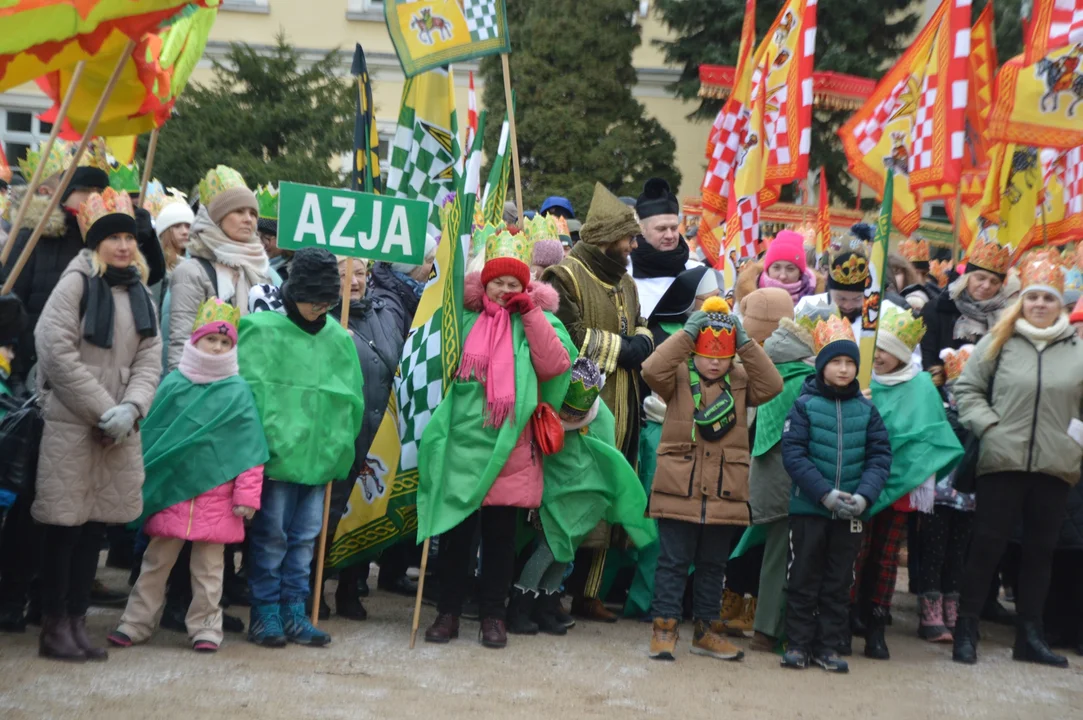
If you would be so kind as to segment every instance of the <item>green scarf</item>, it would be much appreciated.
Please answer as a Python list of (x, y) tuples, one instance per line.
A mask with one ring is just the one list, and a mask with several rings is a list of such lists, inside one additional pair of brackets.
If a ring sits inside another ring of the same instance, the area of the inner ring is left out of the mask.
[(143, 487), (143, 514), (132, 526), (139, 527), (151, 515), (231, 481), (242, 473), (267, 461), (270, 455), (252, 392), (243, 378), (234, 376), (206, 384), (194, 384), (178, 370), (174, 370), (160, 384), (149, 413), (140, 426), (146, 478)]
[(763, 455), (780, 442), (786, 418), (798, 397), (805, 380), (810, 375), (815, 374), (815, 368), (802, 361), (779, 363), (776, 367), (785, 384), (781, 393), (757, 409), (755, 439), (752, 456), (757, 457)]
[[(483, 426), (486, 403), (485, 387), (476, 380), (453, 382), (423, 431), (418, 453), (419, 478), (417, 496), (418, 539), (422, 540), (455, 527), (480, 507), (515, 446), (538, 404), (539, 384), (531, 361), (530, 350), (520, 315), (512, 314), (512, 340), (515, 359), (515, 406), (513, 416), (498, 428)], [(570, 371), (540, 384), (540, 398), (557, 409), (562, 403), (570, 381)], [(563, 324), (553, 314), (544, 314), (574, 362), (577, 352)], [(470, 332), (479, 314), (468, 311), (463, 314), (463, 338)]]
[(561, 452), (544, 458), (543, 463), (545, 481), (540, 516), (546, 540), (557, 562), (571, 562), (578, 547), (601, 520), (622, 525), (635, 545), (643, 549), (657, 538), (656, 524), (645, 516), (647, 496), (637, 475), (623, 455), (615, 447), (614, 415), (603, 403), (599, 403), (599, 411), (595, 420), (585, 429), (565, 433), (565, 445)]
[(285, 316), (275, 312), (261, 312), (242, 317), (239, 330), (238, 355), (240, 373), (251, 386), (265, 431), (270, 457), (265, 469), (266, 477), (280, 481), (309, 485), (318, 485), (347, 478), (354, 460), (356, 438), (360, 431), (364, 414), (363, 381), (355, 347), (350, 334), (337, 323), (329, 322), (315, 335), (305, 332)]
[(929, 374), (922, 372), (911, 380), (892, 386), (886, 386), (876, 382), (871, 383), (872, 399), (886, 426), (891, 445), (892, 459), (890, 475), (883, 491), (870, 512), (871, 516), (886, 508), (934, 475), (937, 480), (946, 477), (963, 456), (963, 449), (949, 423), (943, 405), (943, 401)]

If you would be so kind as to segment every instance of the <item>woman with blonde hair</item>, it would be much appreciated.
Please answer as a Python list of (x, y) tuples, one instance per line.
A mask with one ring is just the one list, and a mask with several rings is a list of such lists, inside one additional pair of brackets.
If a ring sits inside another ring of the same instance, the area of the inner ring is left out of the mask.
[(91, 193), (79, 209), (78, 222), (87, 247), (69, 264), (42, 311), (36, 335), (39, 370), (37, 379), (44, 423), (32, 517), (45, 527), (41, 574), (42, 630), (38, 647), (40, 656), (67, 661), (104, 660), (108, 654), (91, 643), (86, 631), (85, 618), (105, 524), (129, 523), (141, 516), (144, 473), (138, 420), (148, 412), (160, 377), (160, 338), (151, 297), (146, 285), (148, 266), (137, 245), (134, 211), (128, 195), (106, 188), (101, 194)]
[(1044, 639), (1042, 616), (1050, 580), (1052, 557), (1057, 544), (1070, 488), (1079, 482), (1083, 448), (1076, 437), (1069, 434), (1079, 422), (1083, 400), (1083, 342), (1078, 339), (1063, 308), (1064, 279), (1061, 268), (1043, 259), (1021, 268), (1022, 293), (975, 348), (955, 388), (961, 423), (981, 440), (977, 464), (977, 495), (973, 537), (961, 587), (960, 608), (954, 638), (953, 660), (973, 665), (977, 660), (978, 618), (994, 573), (1007, 544), (1022, 521), (1022, 559), (1017, 600), (1018, 624), (1012, 659), (1067, 668), (1067, 659), (1052, 652)]

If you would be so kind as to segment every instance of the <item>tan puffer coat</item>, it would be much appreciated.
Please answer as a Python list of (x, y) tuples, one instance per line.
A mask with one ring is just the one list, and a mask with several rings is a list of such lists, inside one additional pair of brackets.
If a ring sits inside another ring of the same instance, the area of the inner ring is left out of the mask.
[(139, 432), (133, 432), (121, 443), (102, 448), (97, 426), (103, 412), (123, 402), (134, 404), (142, 418), (149, 411), (161, 374), (161, 335), (143, 339), (136, 330), (126, 287), (112, 288), (115, 313), (113, 348), (97, 347), (83, 339), (80, 304), (84, 291), (84, 276), (91, 276), (90, 251), (84, 250), (70, 263), (44, 307), (36, 332), (36, 346), (39, 359), (38, 381), (45, 424), (38, 465), (36, 497), (31, 510), (35, 520), (51, 525), (74, 526), (88, 522), (125, 523), (138, 519), (142, 511), (143, 459)]

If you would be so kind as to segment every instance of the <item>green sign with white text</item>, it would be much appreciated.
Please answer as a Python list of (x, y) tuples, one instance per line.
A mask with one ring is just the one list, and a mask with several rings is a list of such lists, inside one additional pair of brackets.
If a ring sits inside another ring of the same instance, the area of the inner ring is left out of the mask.
[(282, 182), (279, 187), (278, 246), (283, 249), (293, 251), (306, 247), (321, 247), (336, 255), (357, 257), (389, 262), (419, 265), (423, 262), (430, 205), (423, 201), (391, 197), (348, 190)]

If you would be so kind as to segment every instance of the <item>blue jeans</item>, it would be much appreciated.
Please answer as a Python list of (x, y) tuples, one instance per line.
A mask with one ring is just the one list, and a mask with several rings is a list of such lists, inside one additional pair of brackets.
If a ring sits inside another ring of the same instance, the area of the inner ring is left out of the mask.
[(323, 485), (311, 486), (279, 481), (267, 478), (263, 482), (260, 510), (256, 514), (249, 529), (250, 549), (248, 576), (253, 606), (305, 602), (310, 592), (310, 572), (315, 542), (321, 530), (324, 489)]

